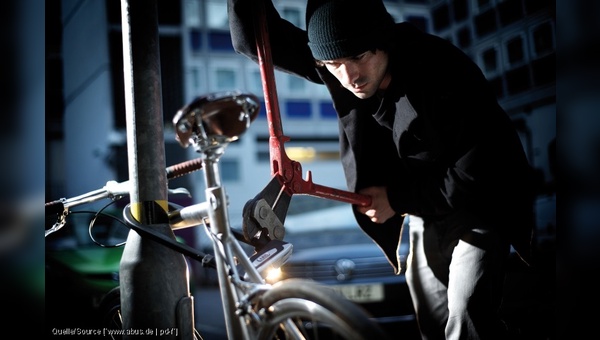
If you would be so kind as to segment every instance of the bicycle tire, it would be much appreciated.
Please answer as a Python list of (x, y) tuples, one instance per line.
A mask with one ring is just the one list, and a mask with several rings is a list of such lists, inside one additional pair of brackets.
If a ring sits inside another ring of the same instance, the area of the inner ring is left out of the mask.
[(123, 338), (116, 332), (111, 332), (114, 330), (122, 330), (122, 323), (120, 307), (120, 287), (116, 286), (104, 295), (99, 304), (97, 312), (100, 324), (99, 326), (107, 333), (109, 338), (116, 340)]
[(265, 317), (258, 331), (257, 339), (325, 339), (329, 340), (338, 339), (354, 340), (373, 339), (388, 339), (389, 337), (364, 309), (336, 292), (331, 288), (306, 279), (289, 279), (277, 283), (260, 297), (257, 307)]

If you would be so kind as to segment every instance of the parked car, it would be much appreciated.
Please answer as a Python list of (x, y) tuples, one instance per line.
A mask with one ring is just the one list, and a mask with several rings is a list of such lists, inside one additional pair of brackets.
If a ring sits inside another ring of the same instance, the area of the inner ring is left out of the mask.
[[(74, 213), (67, 216), (66, 224), (63, 228), (47, 237), (45, 256), (46, 268), (45, 272), (46, 278), (46, 324), (48, 328), (80, 327), (85, 328), (95, 327), (95, 312), (103, 296), (113, 288), (119, 286), (119, 268), (123, 247), (101, 247), (93, 242), (88, 233), (88, 225), (94, 214), (88, 213)], [(103, 217), (92, 230), (98, 241), (107, 244), (116, 244), (125, 240), (128, 230), (125, 226), (118, 227), (110, 220)]]
[[(285, 240), (293, 244), (293, 252), (287, 263), (281, 268), (278, 279), (295, 278), (311, 279), (331, 287), (362, 307), (386, 330), (393, 336), (401, 335), (403, 339), (418, 339), (416, 320), (404, 272), (396, 275), (393, 268), (380, 249), (360, 228), (356, 222), (349, 205), (343, 205), (296, 216), (288, 216), (285, 222), (286, 232)], [(399, 253), (403, 269), (408, 255), (408, 226), (405, 226)]]
[[(106, 247), (94, 243), (89, 234), (89, 225), (94, 213), (69, 213), (64, 227), (46, 238), (45, 261), (46, 265), (45, 274), (46, 287), (45, 291), (46, 325), (47, 330), (68, 328), (73, 329), (91, 329), (104, 326), (103, 321), (107, 312), (118, 308), (119, 300), (118, 288), (119, 284), (119, 270), (125, 242), (130, 230), (118, 220), (121, 210), (107, 214), (114, 218), (104, 216), (97, 218), (92, 231), (95, 240)], [(183, 237), (176, 235), (178, 242), (188, 243)], [(193, 275), (188, 275), (191, 279), (190, 289), (194, 290)], [(51, 225), (55, 221), (48, 220), (47, 224)], [(192, 271), (188, 261), (188, 269)]]

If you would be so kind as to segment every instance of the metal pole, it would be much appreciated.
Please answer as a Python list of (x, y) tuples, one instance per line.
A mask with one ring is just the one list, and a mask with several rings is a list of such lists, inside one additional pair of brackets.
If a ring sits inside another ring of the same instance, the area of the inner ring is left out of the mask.
[[(168, 205), (162, 109), (159, 44), (156, 0), (121, 0), (126, 113), (129, 178), (132, 184), (131, 195), (131, 213), (137, 221), (176, 239), (168, 223)], [(136, 232), (130, 231), (120, 264), (121, 309), (125, 339), (139, 339), (140, 335), (158, 337), (162, 339), (192, 339), (194, 326), (192, 297), (190, 296), (186, 262), (184, 256), (151, 240), (141, 238)]]

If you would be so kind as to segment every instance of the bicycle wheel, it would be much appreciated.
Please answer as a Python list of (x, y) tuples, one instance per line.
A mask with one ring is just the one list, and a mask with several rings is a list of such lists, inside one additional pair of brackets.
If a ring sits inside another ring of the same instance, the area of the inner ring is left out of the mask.
[(258, 304), (258, 308), (264, 316), (264, 322), (258, 331), (258, 339), (354, 339), (387, 339), (388, 337), (376, 323), (370, 319), (366, 311), (329, 288), (312, 281), (300, 279), (288, 279), (275, 284), (272, 289), (262, 295)]
[(102, 299), (98, 308), (98, 317), (100, 321), (100, 326), (108, 333), (108, 337), (114, 340), (121, 339), (122, 337), (117, 331), (122, 329), (122, 323), (120, 307), (120, 288), (117, 286), (109, 291)]

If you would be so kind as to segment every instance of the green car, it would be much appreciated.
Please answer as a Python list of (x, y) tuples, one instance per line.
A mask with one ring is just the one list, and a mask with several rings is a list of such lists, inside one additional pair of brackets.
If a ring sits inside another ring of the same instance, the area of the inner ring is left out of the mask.
[[(117, 211), (105, 216), (97, 218), (91, 232), (89, 226), (94, 217), (93, 213), (73, 213), (67, 216), (67, 224), (60, 230), (46, 237), (45, 262), (46, 287), (45, 291), (46, 327), (48, 332), (58, 332), (62, 330), (93, 329), (104, 327), (103, 320), (108, 311), (118, 309), (119, 297), (118, 292), (120, 263), (129, 229), (116, 217), (121, 211)], [(182, 237), (177, 236), (178, 241), (185, 242)]]
[(46, 327), (51, 331), (69, 328), (85, 328), (96, 327), (97, 311), (101, 301), (108, 292), (119, 285), (119, 268), (124, 246), (117, 246), (125, 240), (130, 229), (111, 218), (98, 218), (92, 230), (92, 234), (97, 242), (106, 245), (106, 248), (95, 243), (89, 235), (89, 224), (95, 215), (88, 213), (73, 213), (67, 216), (66, 225), (58, 231), (46, 237), (46, 246), (45, 257), (46, 267), (45, 271), (46, 279)]

